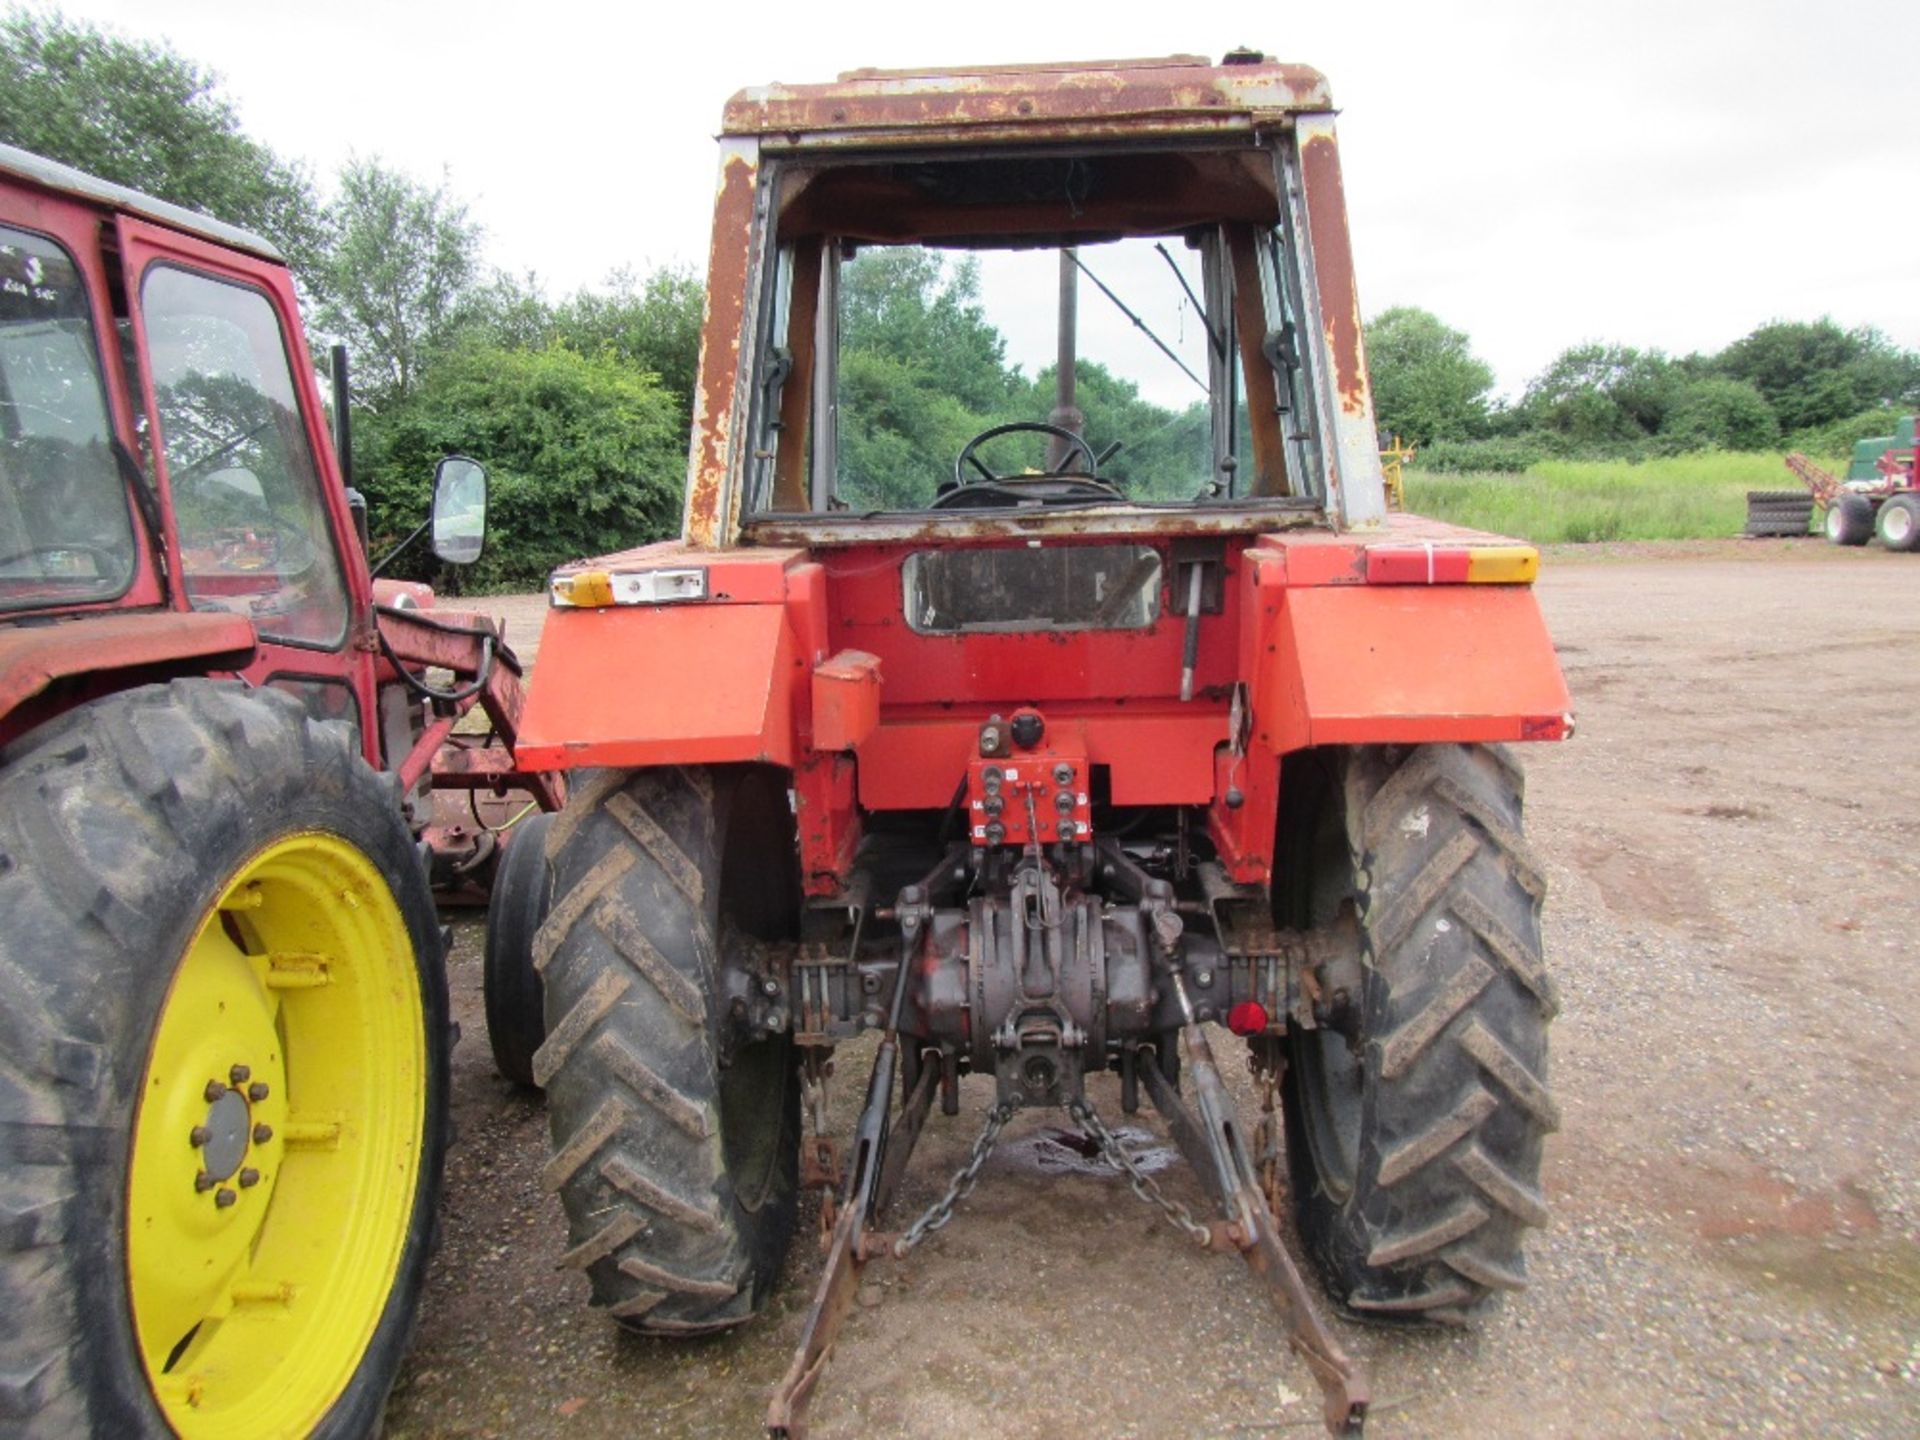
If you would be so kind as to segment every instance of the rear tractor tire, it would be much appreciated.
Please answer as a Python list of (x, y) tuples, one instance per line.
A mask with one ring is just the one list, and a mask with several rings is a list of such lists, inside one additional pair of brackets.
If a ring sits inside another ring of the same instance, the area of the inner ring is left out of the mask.
[(1828, 509), (1822, 526), (1827, 539), (1836, 545), (1852, 547), (1865, 545), (1874, 533), (1875, 523), (1874, 506), (1863, 495), (1845, 494), (1838, 497)]
[(291, 696), (229, 682), (181, 680), (92, 701), (0, 751), (0, 1433), (32, 1436), (359, 1437), (378, 1428), (423, 1288), (444, 1157), (449, 1025), (442, 948), (425, 872), (390, 782), (365, 765), (346, 726), (311, 720)]
[(546, 1037), (541, 976), (534, 966), (534, 940), (550, 909), (553, 878), (544, 849), (554, 816), (544, 813), (529, 816), (514, 826), (495, 874), (489, 902), (483, 972), (483, 996), (488, 1039), (498, 1074), (519, 1086), (534, 1089), (533, 1058)]
[(1542, 960), (1539, 921), (1544, 879), (1521, 834), (1522, 775), (1504, 747), (1449, 745), (1365, 748), (1329, 753), (1314, 838), (1298, 846), (1314, 868), (1310, 917), (1325, 922), (1350, 903), (1360, 916), (1364, 950), (1362, 993), (1348, 1008), (1344, 1029), (1292, 1030), (1284, 1097), (1297, 1225), (1336, 1299), (1364, 1319), (1458, 1322), (1493, 1294), (1524, 1287), (1523, 1237), (1549, 1219), (1538, 1181), (1543, 1142), (1560, 1118), (1546, 1087), (1547, 1027), (1558, 1001)]
[(678, 1336), (732, 1327), (758, 1314), (778, 1278), (793, 1231), (798, 1187), (799, 1087), (789, 1035), (738, 1045), (720, 981), (727, 958), (752, 941), (791, 938), (800, 905), (795, 831), (783, 776), (750, 766), (599, 772), (571, 794), (548, 839), (555, 893), (533, 953), (543, 978), (548, 1035), (533, 1061), (533, 1080), (546, 1090), (552, 1142), (545, 1183), (560, 1194), (571, 1228), (564, 1263), (589, 1275), (594, 1303), (630, 1329)]
[(1920, 547), (1920, 498), (1912, 494), (1897, 494), (1884, 501), (1876, 518), (1876, 530), (1886, 549), (1898, 553), (1909, 553)]

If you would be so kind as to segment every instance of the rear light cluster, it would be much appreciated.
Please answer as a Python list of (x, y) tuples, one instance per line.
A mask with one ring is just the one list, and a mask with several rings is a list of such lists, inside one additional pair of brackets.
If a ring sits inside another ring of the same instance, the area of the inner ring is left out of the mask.
[(549, 587), (550, 603), (555, 607), (578, 608), (671, 604), (709, 599), (707, 569), (694, 567), (625, 573), (591, 569), (553, 574)]
[(1480, 546), (1453, 546), (1421, 543), (1370, 546), (1366, 552), (1366, 581), (1370, 584), (1400, 585), (1481, 583), (1498, 584), (1531, 584), (1537, 576), (1540, 556), (1536, 547), (1520, 545)]

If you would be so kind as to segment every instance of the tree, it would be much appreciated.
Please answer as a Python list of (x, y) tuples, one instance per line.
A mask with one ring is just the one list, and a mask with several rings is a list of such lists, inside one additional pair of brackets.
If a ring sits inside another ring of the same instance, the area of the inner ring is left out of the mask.
[(1004, 361), (1004, 339), (985, 317), (978, 300), (977, 264), (969, 257), (951, 265), (936, 252), (915, 246), (869, 250), (842, 269), (838, 498), (856, 509), (921, 507), (951, 475), (955, 456), (969, 438), (1001, 420), (1040, 418), (1014, 403), (1026, 384)]
[(1676, 390), (1661, 427), (1660, 435), (1686, 450), (1707, 449), (1754, 451), (1769, 449), (1778, 443), (1781, 427), (1766, 399), (1751, 384), (1722, 377), (1708, 376), (1683, 382)]
[(377, 548), (402, 536), (427, 511), (430, 476), (439, 458), (458, 450), (488, 467), (491, 491), (487, 551), (460, 584), (477, 589), (538, 587), (558, 563), (667, 537), (678, 529), (686, 456), (676, 403), (650, 375), (612, 354), (583, 355), (559, 344), (517, 351), (471, 335), (439, 354), (413, 391), (362, 426), (362, 489), (367, 493)]
[(844, 267), (842, 274), (841, 341), (843, 352), (874, 351), (904, 363), (977, 414), (999, 413), (1020, 383), (1005, 363), (1005, 341), (985, 316), (979, 300), (978, 264), (972, 256), (950, 263), (934, 250), (910, 246), (871, 249)]
[(1920, 399), (1920, 355), (1899, 349), (1871, 326), (1845, 330), (1828, 317), (1814, 322), (1772, 321), (1730, 345), (1715, 358), (1715, 369), (1728, 377), (1749, 382), (1768, 400), (1784, 430), (1825, 425), (1879, 405), (1900, 404)]
[(278, 246), (302, 274), (318, 258), (324, 242), (319, 210), (307, 173), (244, 135), (232, 104), (218, 93), (218, 78), (161, 43), (127, 40), (60, 15), (17, 12), (0, 20), (0, 139), (109, 180), (258, 231)]
[(1488, 396), (1495, 381), (1491, 368), (1471, 353), (1469, 338), (1425, 310), (1405, 306), (1390, 308), (1374, 318), (1366, 328), (1367, 352), (1372, 374), (1376, 414), (1380, 427), (1420, 446), (1442, 439), (1466, 439), (1484, 433), (1488, 415)]
[(1591, 342), (1568, 349), (1528, 385), (1518, 408), (1532, 427), (1559, 434), (1576, 444), (1591, 445), (1640, 440), (1659, 431), (1671, 399), (1676, 378), (1670, 361), (1656, 349), (1643, 352), (1630, 347)]
[(419, 384), (429, 358), (482, 313), (481, 230), (444, 181), (432, 189), (373, 160), (354, 159), (341, 172), (339, 194), (326, 213), (330, 244), (320, 271), (319, 326), (347, 343), (356, 360), (356, 399), (375, 408), (409, 396)]
[(588, 355), (604, 349), (651, 373), (685, 407), (690, 407), (696, 375), (704, 310), (704, 289), (701, 279), (688, 267), (661, 267), (640, 278), (625, 269), (613, 273), (604, 292), (582, 290), (556, 308), (553, 319), (555, 337), (572, 348)]
[(545, 298), (536, 273), (529, 271), (520, 277), (497, 271), (489, 282), (475, 288), (463, 309), (462, 328), (509, 349), (539, 349), (556, 341), (555, 311)]
[(1913, 411), (1907, 407), (1881, 406), (1819, 426), (1791, 432), (1785, 437), (1785, 448), (1799, 451), (1815, 457), (1837, 458), (1845, 462), (1858, 442), (1871, 439), (1885, 441), (1896, 435), (1899, 420)]

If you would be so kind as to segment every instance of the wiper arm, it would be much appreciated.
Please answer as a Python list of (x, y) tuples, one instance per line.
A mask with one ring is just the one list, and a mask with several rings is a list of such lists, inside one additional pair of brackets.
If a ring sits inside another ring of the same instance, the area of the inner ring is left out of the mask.
[(1072, 250), (1063, 251), (1078, 269), (1089, 278), (1114, 305), (1205, 393), (1210, 393), (1209, 387), (1142, 319), (1084, 264)]
[(1215, 329), (1204, 305), (1194, 291), (1184, 273), (1163, 242), (1155, 245), (1156, 250), (1170, 266), (1206, 332), (1215, 355), (1222, 359), (1226, 358), (1226, 345), (1224, 337)]

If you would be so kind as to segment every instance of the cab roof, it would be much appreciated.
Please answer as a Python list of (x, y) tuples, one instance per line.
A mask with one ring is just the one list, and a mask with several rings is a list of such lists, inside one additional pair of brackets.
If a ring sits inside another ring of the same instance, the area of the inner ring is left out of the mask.
[(1211, 133), (1257, 128), (1294, 112), (1325, 112), (1334, 109), (1325, 79), (1312, 68), (1273, 61), (1256, 51), (1234, 51), (1217, 65), (1197, 56), (985, 67), (850, 71), (828, 84), (763, 86), (741, 91), (726, 104), (722, 133), (800, 144), (833, 145), (892, 139), (918, 144), (965, 143), (995, 131), (1025, 138), (1075, 138), (1124, 132)]
[(284, 264), (285, 257), (271, 242), (253, 232), (172, 203), (142, 193), (16, 147), (0, 144), (0, 174), (18, 177), (49, 190), (92, 201), (129, 214), (214, 241), (219, 244)]

